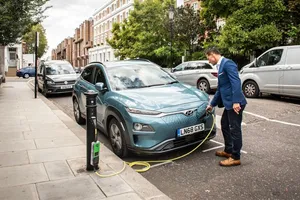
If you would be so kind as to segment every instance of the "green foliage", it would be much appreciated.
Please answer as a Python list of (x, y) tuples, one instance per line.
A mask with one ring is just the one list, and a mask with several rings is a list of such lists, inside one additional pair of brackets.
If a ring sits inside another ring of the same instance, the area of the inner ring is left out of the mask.
[(39, 58), (42, 57), (44, 53), (46, 53), (48, 47), (47, 44), (47, 40), (45, 32), (45, 30), (41, 24), (37, 24), (31, 28), (31, 31), (25, 34), (22, 39), (23, 39), (24, 42), (26, 42), (28, 49), (28, 53), (34, 53), (35, 36), (36, 32), (39, 32), (39, 39), (38, 56)]
[(16, 43), (21, 38), (24, 33), (30, 30), (31, 26), (36, 24), (40, 22), (44, 18), (43, 13), (49, 7), (44, 7), (44, 4), (49, 0), (0, 0), (0, 45), (6, 45), (10, 43)]
[[(128, 20), (120, 24), (119, 23), (115, 23), (112, 30), (113, 38), (107, 42), (116, 50), (115, 55), (120, 57), (121, 59), (130, 58), (137, 58), (137, 57), (149, 59), (163, 66), (173, 66), (181, 61), (181, 57), (187, 48), (192, 52), (194, 47), (193, 43), (200, 33), (204, 32), (204, 28), (200, 25), (200, 16), (198, 12), (194, 12), (191, 7), (177, 8), (174, 12), (174, 20), (170, 21), (168, 17), (170, 6), (175, 4), (172, 0), (146, 0), (142, 2), (135, 0), (134, 9), (130, 14)], [(172, 55), (171, 52), (171, 37), (172, 39)]]

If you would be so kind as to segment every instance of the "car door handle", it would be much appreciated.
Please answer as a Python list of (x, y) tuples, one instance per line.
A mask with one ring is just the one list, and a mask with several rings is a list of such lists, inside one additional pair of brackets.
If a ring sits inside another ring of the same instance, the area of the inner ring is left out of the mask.
[(290, 66), (287, 67), (288, 70), (292, 69), (294, 69)]

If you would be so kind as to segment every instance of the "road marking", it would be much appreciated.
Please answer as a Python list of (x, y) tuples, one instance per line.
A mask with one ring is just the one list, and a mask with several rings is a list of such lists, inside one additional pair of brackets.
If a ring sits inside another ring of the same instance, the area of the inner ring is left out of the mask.
[[(213, 140), (208, 140), (210, 141), (220, 145), (222, 145), (223, 148), (224, 146), (224, 144), (220, 142)], [(247, 154), (247, 152), (243, 150), (241, 150), (242, 153)], [(206, 151), (205, 149), (203, 152)], [(219, 147), (219, 146), (218, 145), (218, 147)]]
[(202, 152), (206, 152), (217, 149), (224, 147), (224, 145), (220, 145), (222, 146), (218, 146), (207, 149), (202, 151)]
[(245, 111), (244, 112), (244, 113), (257, 117), (263, 119), (267, 121), (278, 123), (284, 124), (287, 125), (295, 126), (300, 127), (300, 124), (291, 123), (278, 120), (269, 119), (269, 118), (253, 113)]
[(153, 168), (157, 167), (168, 164), (175, 163), (172, 161), (167, 161), (165, 162), (164, 162), (156, 164), (151, 165), (150, 169), (151, 168)]

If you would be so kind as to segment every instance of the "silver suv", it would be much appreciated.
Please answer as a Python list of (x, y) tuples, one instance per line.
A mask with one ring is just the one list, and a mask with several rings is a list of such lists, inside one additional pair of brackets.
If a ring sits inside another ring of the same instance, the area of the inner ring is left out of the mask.
[(199, 89), (206, 92), (207, 93), (211, 92), (211, 90), (213, 90), (217, 89), (217, 85), (218, 81), (217, 77), (218, 75), (218, 71), (215, 66), (211, 65), (207, 60), (200, 60), (198, 61), (191, 61), (182, 63), (171, 70), (171, 74), (175, 76), (178, 80), (182, 82), (190, 85), (195, 86)]

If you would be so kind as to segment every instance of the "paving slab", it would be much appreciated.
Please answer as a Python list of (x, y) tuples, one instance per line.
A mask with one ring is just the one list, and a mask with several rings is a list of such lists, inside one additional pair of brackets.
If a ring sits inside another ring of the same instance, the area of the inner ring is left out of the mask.
[(66, 161), (55, 161), (53, 162), (48, 162), (44, 163), (46, 170), (50, 179), (51, 180), (55, 180), (64, 179), (73, 178), (74, 176)]
[(83, 177), (77, 177), (70, 179), (56, 181), (52, 181), (44, 183), (41, 183), (37, 184), (37, 188), (40, 198), (40, 200), (83, 200), (102, 199), (106, 198), (105, 196), (90, 177), (89, 176), (85, 176)]
[[(0, 141), (8, 141), (23, 140), (25, 139), (22, 131), (18, 131), (16, 132), (0, 132)], [(0, 126), (1, 128), (1, 124)]]
[(39, 200), (36, 188), (37, 187), (33, 184), (29, 184), (31, 185), (24, 185), (20, 186), (8, 187), (0, 188), (0, 194), (1, 200)]
[(60, 131), (64, 130), (68, 130), (67, 126), (61, 122), (59, 123), (51, 123), (43, 124), (39, 123), (35, 124), (30, 124), (29, 126), (32, 131), (41, 131), (45, 130), (50, 131), (55, 131), (59, 130)]
[(24, 125), (19, 125), (15, 124), (17, 125), (5, 125), (1, 126), (0, 131), (0, 133), (8, 133), (12, 132), (25, 131), (29, 131), (31, 130), (29, 125), (23, 124)]
[(117, 175), (115, 176), (105, 178), (101, 178), (96, 174), (94, 173), (90, 175), (100, 188), (107, 197), (125, 193), (132, 192), (133, 190), (121, 177)]
[(28, 156), (27, 151), (17, 151), (15, 152), (8, 152), (0, 153), (0, 168), (2, 167), (13, 166), (20, 165), (29, 164), (29, 160)]
[(35, 144), (36, 142), (37, 149), (50, 148), (59, 147), (72, 146), (81, 145), (83, 144), (80, 139), (73, 134), (73, 136), (61, 137), (53, 138), (39, 139), (35, 139)]
[(49, 130), (45, 130), (41, 131), (42, 130), (34, 131), (25, 131), (24, 134), (24, 138), (27, 139), (34, 139), (49, 138), (66, 137), (70, 137), (74, 136), (73, 132), (72, 131), (68, 129), (63, 129), (65, 130), (57, 130), (53, 131)]
[(123, 194), (110, 197), (109, 197), (105, 200), (143, 200), (135, 193), (126, 193), (128, 194)]
[(18, 151), (28, 150), (35, 149), (37, 149), (36, 148), (35, 144), (33, 140), (19, 140), (17, 141), (4, 141), (0, 142), (0, 152)]
[(22, 185), (35, 183), (47, 181), (49, 180), (45, 169), (43, 164), (32, 164), (28, 165), (25, 165), (9, 167), (0, 168), (0, 187), (5, 187)]
[(30, 163), (48, 162), (51, 161), (65, 160), (75, 158), (81, 158), (86, 156), (86, 149), (85, 145), (80, 145), (78, 146), (64, 147), (45, 149), (29, 150), (28, 152)]

